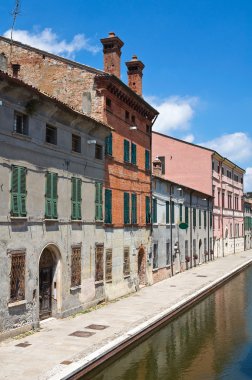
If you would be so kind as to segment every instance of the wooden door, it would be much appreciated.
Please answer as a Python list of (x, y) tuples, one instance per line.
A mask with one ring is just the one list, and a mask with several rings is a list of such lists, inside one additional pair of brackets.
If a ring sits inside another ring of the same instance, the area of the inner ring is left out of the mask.
[(39, 283), (39, 298), (40, 308), (39, 312), (40, 316), (40, 319), (44, 319), (49, 317), (51, 316), (52, 298), (52, 268), (48, 267), (50, 268), (41, 268), (40, 270)]

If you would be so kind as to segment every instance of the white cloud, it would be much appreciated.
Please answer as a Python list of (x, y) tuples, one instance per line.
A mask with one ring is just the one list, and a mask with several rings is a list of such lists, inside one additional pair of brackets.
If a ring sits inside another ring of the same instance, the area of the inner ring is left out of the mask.
[(153, 98), (148, 97), (148, 101), (159, 111), (159, 115), (154, 125), (153, 130), (163, 133), (169, 133), (176, 130), (186, 130), (190, 129), (190, 122), (194, 115), (195, 111), (194, 109), (198, 103), (198, 99), (195, 97), (184, 97), (174, 96), (169, 98), (162, 101), (158, 101), (155, 97)]
[(242, 163), (251, 158), (252, 158), (252, 140), (246, 133), (240, 132), (235, 132), (237, 133), (223, 135), (212, 140), (199, 144), (216, 151), (233, 162)]
[(195, 140), (195, 136), (193, 134), (189, 134), (185, 136), (181, 139), (187, 142), (191, 143)]
[(247, 192), (252, 192), (252, 167), (248, 167), (246, 170), (246, 173), (244, 177), (244, 191)]
[[(81, 50), (86, 50), (92, 53), (96, 53), (101, 49), (98, 47), (90, 44), (88, 39), (82, 34), (78, 34), (73, 37), (72, 41), (68, 42), (64, 40), (60, 40), (56, 33), (53, 32), (51, 28), (46, 28), (40, 32), (32, 32), (25, 30), (13, 30), (13, 39), (20, 42), (37, 48), (57, 55), (63, 55), (69, 58), (74, 57), (74, 53)], [(10, 38), (11, 34), (11, 30), (9, 30), (4, 33), (4, 37)]]

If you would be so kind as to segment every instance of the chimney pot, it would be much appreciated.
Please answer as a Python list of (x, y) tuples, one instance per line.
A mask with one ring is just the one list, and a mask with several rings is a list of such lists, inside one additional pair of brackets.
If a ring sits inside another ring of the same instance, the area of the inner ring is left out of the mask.
[(109, 37), (115, 37), (115, 33), (113, 32), (109, 32)]
[(103, 49), (104, 57), (103, 55), (104, 65), (104, 71), (108, 73), (112, 74), (120, 78), (120, 65), (121, 49), (124, 44), (119, 37), (116, 36), (114, 32), (109, 32), (109, 36), (100, 40), (103, 45)]

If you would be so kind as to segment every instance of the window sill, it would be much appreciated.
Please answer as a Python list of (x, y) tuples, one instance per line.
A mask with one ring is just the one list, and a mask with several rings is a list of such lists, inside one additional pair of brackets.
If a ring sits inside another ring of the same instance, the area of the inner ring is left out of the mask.
[(170, 269), (171, 268), (171, 264), (167, 264), (165, 267), (166, 269)]
[(19, 301), (9, 302), (8, 304), (8, 308), (11, 308), (20, 306), (25, 305), (27, 304), (27, 300), (21, 300)]
[(124, 275), (124, 279), (126, 279), (130, 278), (130, 274), (126, 275)]
[(76, 286), (74, 286), (70, 287), (70, 292), (74, 292), (79, 290), (83, 287), (80, 285)]
[(107, 284), (111, 283), (112, 285), (112, 279), (108, 280), (105, 280), (106, 285)]
[(154, 268), (153, 267), (152, 272), (156, 272), (160, 269), (158, 268)]
[(95, 285), (104, 284), (104, 280), (99, 280), (101, 281), (95, 281)]
[(51, 218), (53, 219), (48, 218), (44, 218), (44, 222), (47, 223), (52, 223), (60, 221), (59, 220), (58, 218), (55, 219)]
[(77, 155), (75, 156), (80, 156), (82, 152), (80, 151), (81, 152), (75, 151), (73, 151), (72, 149), (71, 154)]
[(115, 159), (114, 156), (108, 153), (105, 153), (105, 158), (107, 159), (114, 160)]
[(113, 227), (114, 225), (115, 224), (111, 223), (106, 222), (108, 223), (104, 222), (104, 227)]
[(28, 219), (28, 217), (27, 216), (23, 217), (19, 216), (12, 216), (10, 217), (11, 221), (15, 222), (16, 221), (27, 221)]
[(31, 141), (31, 137), (29, 135), (23, 134), (13, 131), (12, 134), (13, 136), (22, 140), (29, 141)]
[(81, 219), (71, 219), (71, 223), (81, 223), (84, 221)]

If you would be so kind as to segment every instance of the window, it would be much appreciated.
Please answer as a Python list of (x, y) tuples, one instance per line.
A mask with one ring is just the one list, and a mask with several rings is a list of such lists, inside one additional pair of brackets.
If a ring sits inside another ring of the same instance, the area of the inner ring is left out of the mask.
[(110, 135), (106, 137), (105, 142), (105, 154), (108, 155), (112, 156), (112, 133), (110, 133)]
[(102, 244), (98, 244), (96, 245), (95, 254), (95, 281), (103, 281), (104, 277), (103, 263), (103, 259), (104, 245)]
[(166, 265), (170, 265), (170, 241), (167, 241), (166, 244)]
[(183, 220), (183, 205), (181, 204), (179, 204), (179, 217), (181, 223)]
[(74, 152), (81, 153), (81, 137), (78, 135), (72, 134), (72, 151)]
[(193, 239), (193, 255), (196, 255), (197, 251), (196, 253), (196, 239)]
[(175, 222), (175, 205), (173, 200), (171, 203), (171, 223), (174, 224)]
[(95, 144), (95, 158), (101, 160), (103, 159), (103, 150), (102, 145), (99, 144)]
[(146, 127), (146, 133), (149, 134), (151, 133), (151, 126), (147, 124)]
[(212, 228), (213, 221), (213, 217), (212, 212), (209, 213), (210, 223), (210, 228)]
[(185, 257), (188, 257), (189, 256), (188, 245), (188, 240), (185, 240)]
[(207, 223), (207, 213), (205, 209), (204, 211), (204, 229), (206, 229)]
[(204, 253), (208, 252), (207, 251), (207, 240), (208, 239), (204, 238)]
[(193, 212), (193, 226), (195, 229), (196, 225), (196, 210), (194, 207)]
[(185, 208), (185, 222), (188, 226), (189, 224), (189, 211), (187, 205)]
[(26, 208), (26, 168), (18, 166), (12, 166), (11, 188), (11, 215), (13, 216), (20, 217), (24, 217), (27, 215)]
[(200, 209), (198, 210), (199, 216), (199, 228), (201, 228), (201, 210)]
[(152, 209), (153, 213), (152, 218), (153, 223), (157, 223), (157, 200), (155, 197), (153, 200), (153, 211)]
[(233, 175), (234, 181), (238, 182), (238, 176), (235, 174)]
[(125, 276), (129, 276), (130, 274), (130, 251), (129, 247), (124, 247), (124, 253), (123, 270), (123, 275)]
[(128, 140), (124, 140), (124, 162), (130, 162), (129, 149), (129, 142)]
[(20, 70), (20, 64), (12, 64), (12, 67), (13, 77), (17, 78), (18, 76), (18, 74)]
[(149, 224), (151, 221), (150, 206), (150, 197), (146, 196), (145, 199), (145, 214), (146, 224)]
[(107, 108), (111, 108), (111, 105), (112, 103), (110, 98), (106, 97), (106, 106)]
[(107, 282), (112, 281), (112, 249), (106, 249), (106, 253), (105, 268), (105, 281)]
[(11, 254), (11, 262), (10, 283), (10, 302), (14, 302), (24, 300), (25, 298), (25, 252), (15, 252)]
[(99, 221), (103, 220), (103, 187), (102, 183), (98, 182), (96, 182), (95, 185), (95, 220)]
[(125, 120), (127, 120), (128, 122), (129, 118), (129, 113), (126, 109), (125, 112)]
[(110, 189), (105, 189), (105, 223), (110, 224), (112, 223), (112, 190)]
[(125, 192), (124, 193), (124, 224), (129, 224), (130, 222), (130, 217), (129, 200), (129, 193)]
[(222, 192), (222, 208), (225, 208), (225, 192)]
[(71, 287), (76, 287), (81, 285), (81, 247), (72, 247), (71, 258)]
[(80, 220), (81, 218), (81, 187), (82, 183), (81, 179), (74, 177), (72, 177), (72, 194), (71, 198), (72, 202), (72, 214), (71, 216), (72, 220)]
[(132, 123), (135, 123), (135, 115), (132, 115), (131, 118)]
[(150, 152), (147, 150), (145, 150), (145, 170), (150, 170)]
[(56, 173), (52, 173), (48, 172), (46, 175), (46, 197), (45, 202), (46, 200), (45, 209), (45, 217), (49, 219), (57, 219), (57, 184), (58, 176)]
[(17, 112), (15, 112), (14, 115), (14, 131), (17, 133), (24, 135), (28, 135), (28, 117), (24, 114)]
[(132, 195), (131, 193), (131, 222), (132, 224), (136, 224), (137, 222), (137, 195), (133, 193)]
[(153, 246), (153, 269), (159, 268), (158, 267), (158, 243), (154, 243)]
[(49, 125), (46, 125), (46, 143), (57, 145), (57, 128)]
[(135, 165), (136, 165), (137, 160), (136, 143), (135, 145), (132, 141), (131, 146), (131, 163)]
[(170, 223), (170, 202), (168, 201), (166, 201), (166, 222), (167, 224)]

